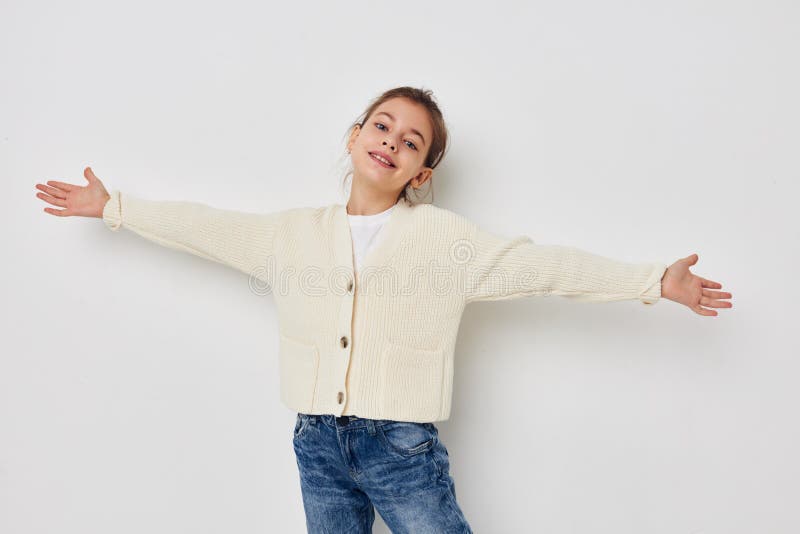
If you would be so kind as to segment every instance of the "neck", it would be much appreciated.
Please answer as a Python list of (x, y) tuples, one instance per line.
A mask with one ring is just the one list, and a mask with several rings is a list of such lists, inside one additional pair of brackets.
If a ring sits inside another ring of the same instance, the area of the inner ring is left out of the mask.
[(347, 214), (352, 215), (372, 215), (380, 213), (388, 209), (397, 203), (397, 193), (390, 196), (384, 194), (370, 194), (353, 190), (346, 205)]

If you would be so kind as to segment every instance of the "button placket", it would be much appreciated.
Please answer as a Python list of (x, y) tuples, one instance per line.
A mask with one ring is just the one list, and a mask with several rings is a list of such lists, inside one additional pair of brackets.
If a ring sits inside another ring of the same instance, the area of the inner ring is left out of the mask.
[(347, 291), (343, 296), (342, 304), (340, 310), (340, 317), (339, 322), (342, 333), (338, 341), (339, 348), (342, 352), (337, 366), (341, 371), (341, 381), (336, 396), (336, 401), (339, 408), (338, 415), (341, 415), (346, 399), (346, 387), (347, 373), (350, 366), (350, 362), (352, 318), (354, 302), (354, 293), (355, 283), (352, 271), (348, 278), (346, 287)]

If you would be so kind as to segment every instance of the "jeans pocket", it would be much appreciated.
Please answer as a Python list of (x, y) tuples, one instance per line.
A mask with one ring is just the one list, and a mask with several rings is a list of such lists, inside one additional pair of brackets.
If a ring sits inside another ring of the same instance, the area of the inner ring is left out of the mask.
[(432, 423), (400, 422), (391, 422), (377, 427), (379, 438), (388, 451), (406, 457), (424, 453), (432, 449), (438, 440), (438, 432)]
[(298, 439), (304, 432), (308, 424), (309, 416), (298, 412), (295, 424), (293, 434), (293, 439)]

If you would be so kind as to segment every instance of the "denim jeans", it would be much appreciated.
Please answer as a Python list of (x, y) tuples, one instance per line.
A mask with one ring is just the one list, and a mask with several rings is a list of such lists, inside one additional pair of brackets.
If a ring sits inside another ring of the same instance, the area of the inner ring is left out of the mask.
[(356, 416), (317, 415), (298, 413), (294, 429), (293, 442), (299, 471), (307, 531), (311, 534), (371, 533), (376, 509), (393, 534), (460, 533), (473, 534), (456, 500), (454, 482), (449, 473), (449, 456), (444, 444), (439, 440), (437, 428), (433, 424), (361, 418)]

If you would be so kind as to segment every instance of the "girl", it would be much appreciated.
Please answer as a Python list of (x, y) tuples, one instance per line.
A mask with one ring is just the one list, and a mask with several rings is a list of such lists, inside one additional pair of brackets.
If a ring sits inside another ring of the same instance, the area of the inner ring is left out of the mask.
[(447, 451), (433, 422), (449, 419), (456, 333), (463, 309), (470, 302), (555, 294), (574, 299), (604, 302), (634, 298), (651, 305), (662, 297), (682, 304), (701, 316), (717, 316), (713, 308), (732, 307), (731, 294), (713, 290), (723, 286), (689, 272), (698, 259), (697, 253), (672, 263), (624, 263), (566, 246), (536, 244), (526, 236), (508, 238), (489, 233), (458, 214), (419, 200), (419, 191), (430, 184), (434, 169), (442, 160), (448, 139), (441, 111), (428, 90), (401, 86), (379, 95), (353, 125), (346, 147), (352, 161), (352, 186), (347, 203), (255, 214), (224, 210), (189, 202), (144, 200), (116, 190), (110, 194), (88, 166), (85, 170), (86, 186), (51, 181), (36, 185), (38, 197), (63, 209), (43, 208), (52, 215), (99, 217), (113, 231), (122, 226), (154, 242), (226, 264), (248, 274), (250, 282), (273, 292), (279, 319), (280, 399), (297, 414), (293, 436), (308, 532), (371, 532), (375, 507), (393, 533), (472, 532), (458, 504)]

